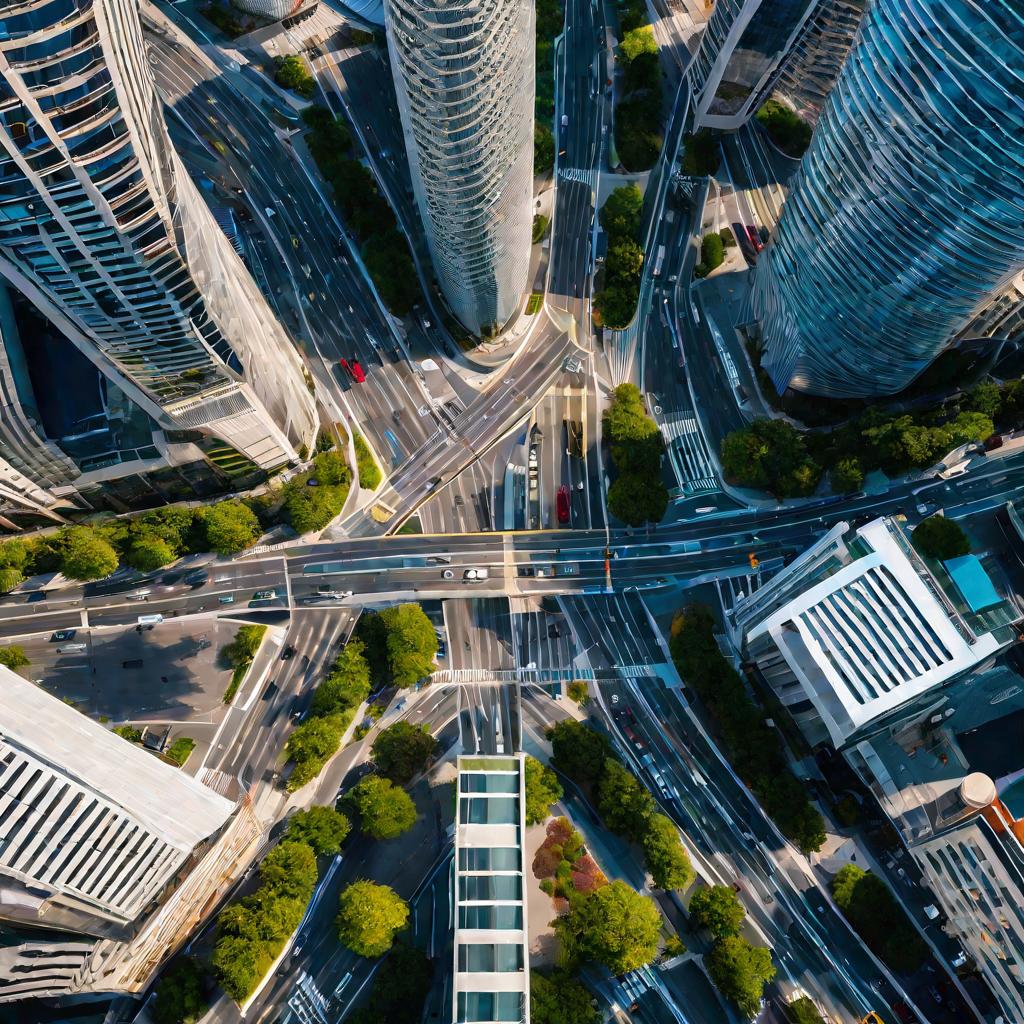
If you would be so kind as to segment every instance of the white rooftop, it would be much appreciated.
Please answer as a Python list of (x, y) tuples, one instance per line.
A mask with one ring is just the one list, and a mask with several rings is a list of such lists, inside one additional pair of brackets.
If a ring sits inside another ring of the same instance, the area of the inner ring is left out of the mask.
[(874, 550), (850, 563), (773, 612), (748, 633), (748, 642), (768, 633), (823, 720), (836, 747), (863, 726), (983, 661), (1001, 647), (992, 633), (974, 638), (943, 603), (934, 580), (920, 573), (883, 518), (863, 526), (857, 533)]

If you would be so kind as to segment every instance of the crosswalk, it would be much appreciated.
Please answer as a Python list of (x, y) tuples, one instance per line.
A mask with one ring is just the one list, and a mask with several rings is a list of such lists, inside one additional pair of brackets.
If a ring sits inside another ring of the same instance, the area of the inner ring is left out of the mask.
[(578, 182), (594, 188), (597, 178), (597, 171), (594, 169), (570, 168), (559, 168), (559, 177), (567, 181)]
[(295, 1019), (302, 1024), (328, 1024), (328, 999), (320, 991), (311, 977), (304, 970), (300, 972), (299, 979), (288, 1001), (288, 1006)]
[(606, 330), (604, 336), (604, 345), (611, 382), (614, 386), (630, 380), (632, 364), (635, 358), (639, 333), (639, 316), (624, 330)]
[(549, 668), (527, 669), (484, 669), (469, 668), (439, 670), (431, 676), (433, 684), (449, 684), (461, 685), (477, 683), (510, 683), (514, 682), (533, 683), (569, 682), (577, 679), (591, 681), (595, 679), (595, 672), (591, 669), (574, 668), (568, 669)]
[(692, 495), (719, 490), (717, 475), (703, 433), (693, 412), (680, 412), (667, 417), (662, 425), (666, 438), (669, 455), (680, 486), (685, 494)]

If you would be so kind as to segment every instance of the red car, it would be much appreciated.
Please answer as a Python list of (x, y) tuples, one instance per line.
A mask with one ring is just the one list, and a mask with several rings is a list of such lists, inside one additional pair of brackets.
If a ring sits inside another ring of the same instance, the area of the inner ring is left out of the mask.
[(361, 365), (356, 357), (352, 357), (351, 364), (350, 370), (354, 379), (357, 383), (363, 383), (366, 379), (366, 375)]
[(341, 357), (338, 362), (343, 374), (346, 379), (352, 375), (351, 367), (347, 359)]
[(756, 227), (752, 225), (746, 225), (746, 232), (751, 243), (754, 247), (756, 252), (762, 251), (763, 245)]
[(570, 494), (569, 487), (564, 484), (559, 488), (557, 495), (557, 512), (559, 524), (568, 524), (570, 521)]

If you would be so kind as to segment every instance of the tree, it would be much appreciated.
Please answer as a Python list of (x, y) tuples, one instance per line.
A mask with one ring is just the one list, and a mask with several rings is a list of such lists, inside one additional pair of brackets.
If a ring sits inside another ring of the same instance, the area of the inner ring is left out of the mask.
[(812, 1000), (807, 996), (801, 996), (785, 1005), (785, 1013), (790, 1024), (823, 1024), (823, 1018)]
[(611, 755), (611, 748), (607, 738), (583, 725), (574, 719), (567, 719), (548, 728), (547, 735), (553, 747), (553, 766), (577, 782), (586, 783), (596, 782), (607, 758)]
[(1000, 411), (1002, 403), (1002, 393), (999, 387), (993, 380), (986, 378), (978, 383), (968, 394), (966, 404), (968, 409), (982, 414), (990, 419), (995, 419)]
[(275, 58), (277, 67), (275, 77), (277, 83), (296, 92), (304, 98), (311, 98), (315, 92), (315, 83), (303, 58), (295, 55)]
[(776, 973), (771, 961), (771, 951), (765, 947), (755, 947), (739, 936), (727, 936), (717, 940), (709, 956), (705, 957), (705, 964), (712, 980), (722, 994), (736, 1003), (741, 1012), (752, 1018), (759, 1010), (764, 986), (773, 979)]
[(409, 915), (409, 907), (390, 887), (376, 884), (366, 879), (348, 885), (340, 894), (337, 922), (338, 934), (340, 942), (358, 955), (366, 957), (379, 957), (392, 947), (396, 933), (405, 928)]
[(365, 438), (358, 431), (354, 431), (352, 437), (356, 458), (358, 479), (361, 488), (374, 491), (379, 485), (382, 479), (382, 473)]
[(652, 25), (643, 25), (624, 34), (623, 38), (619, 46), (620, 54), (625, 61), (632, 61), (642, 54), (658, 54), (659, 48), (654, 36)]
[(708, 272), (715, 269), (722, 264), (724, 257), (724, 244), (718, 232), (710, 232), (703, 237), (701, 249), (701, 258)]
[(649, 791), (624, 767), (616, 760), (610, 758), (605, 760), (599, 780), (597, 794), (597, 807), (607, 827), (617, 833), (637, 842), (645, 834), (649, 821), (655, 810), (655, 803)]
[[(370, 236), (362, 247), (363, 260), (389, 310), (397, 316), (406, 316), (421, 294), (417, 275), (411, 257), (405, 236), (395, 228), (385, 231), (378, 231)], [(381, 200), (385, 210), (390, 214), (386, 202)]]
[(317, 855), (330, 855), (337, 854), (351, 829), (350, 821), (346, 816), (332, 807), (323, 805), (314, 805), (305, 810), (301, 810), (294, 814), (287, 824), (286, 839), (309, 845)]
[(977, 411), (964, 411), (959, 413), (953, 421), (945, 424), (950, 436), (950, 446), (954, 447), (964, 444), (983, 441), (994, 433), (994, 425), (991, 418)]
[(721, 450), (723, 471), (730, 480), (743, 486), (764, 489), (779, 497), (803, 496), (812, 492), (820, 475), (820, 467), (808, 456), (803, 435), (785, 420), (763, 418), (754, 421), (747, 427), (728, 434), (723, 440)]
[(618, 186), (607, 198), (600, 214), (600, 221), (609, 236), (637, 239), (640, 231), (643, 203), (643, 193), (636, 184)]
[(422, 1016), (423, 1006), (431, 984), (432, 962), (422, 950), (398, 940), (375, 974), (366, 1009), (358, 1010), (348, 1018), (357, 1024), (419, 1024)]
[(23, 582), (25, 577), (20, 569), (14, 567), (7, 566), (0, 568), (0, 593), (7, 593), (14, 589)]
[(720, 885), (702, 887), (695, 892), (690, 902), (689, 911), (692, 922), (696, 927), (705, 928), (717, 939), (729, 936), (738, 935), (745, 915), (745, 910), (732, 887)]
[(970, 552), (970, 544), (964, 532), (957, 522), (940, 515), (935, 515), (923, 521), (913, 530), (912, 539), (914, 546), (928, 557), (944, 561), (964, 555)]
[(308, 783), (319, 774), (327, 760), (336, 753), (339, 747), (345, 724), (340, 714), (322, 717), (312, 717), (301, 723), (293, 730), (286, 744), (286, 755), (295, 764), (292, 773), (288, 780), (288, 789), (293, 791)]
[(533, 1024), (600, 1024), (601, 1014), (595, 1007), (594, 997), (580, 982), (565, 971), (554, 970), (550, 974), (535, 970), (530, 973), (530, 1017)]
[(612, 443), (634, 440), (644, 440), (657, 431), (657, 426), (648, 415), (640, 389), (633, 383), (622, 383), (613, 390), (610, 402), (603, 415), (603, 428), (606, 435)]
[(273, 960), (265, 943), (254, 942), (247, 938), (235, 935), (225, 935), (218, 939), (213, 950), (211, 962), (220, 985), (229, 996), (239, 1002), (243, 1001), (253, 990), (269, 969)]
[(90, 527), (80, 526), (64, 530), (60, 536), (63, 550), (61, 572), (66, 578), (79, 581), (90, 581), (108, 576), (118, 568), (118, 556), (111, 544)]
[(590, 700), (589, 689), (587, 683), (583, 680), (575, 680), (567, 686), (567, 696), (576, 703), (582, 706), (588, 704)]
[(717, 172), (721, 157), (717, 136), (708, 129), (703, 129), (695, 134), (687, 134), (684, 139), (684, 155), (682, 165), (684, 174), (695, 177), (712, 175)]
[(756, 114), (758, 121), (765, 129), (775, 145), (790, 157), (797, 158), (802, 156), (810, 144), (813, 131), (812, 126), (798, 116), (796, 112), (774, 99), (769, 99)]
[(378, 614), (386, 630), (386, 647), (389, 668), (393, 683), (400, 687), (410, 687), (433, 671), (438, 644), (437, 635), (431, 622), (418, 604), (410, 603), (385, 608)]
[(669, 496), (668, 491), (661, 480), (636, 473), (622, 473), (613, 482), (609, 488), (607, 498), (608, 511), (616, 518), (632, 526), (642, 526), (649, 522), (659, 523), (666, 513)]
[(311, 704), (310, 715), (317, 717), (343, 712), (358, 707), (370, 693), (370, 678), (369, 667), (364, 655), (365, 647), (362, 641), (354, 638), (347, 643), (336, 659), (327, 678), (316, 687)]
[(656, 887), (666, 890), (687, 889), (695, 876), (688, 854), (681, 842), (678, 829), (669, 817), (659, 813), (650, 817), (642, 841), (646, 861)]
[(435, 750), (436, 743), (425, 725), (418, 727), (407, 721), (398, 721), (380, 732), (372, 744), (372, 758), (378, 769), (383, 775), (400, 785), (406, 784), (419, 772), (425, 768)]
[(661, 918), (654, 901), (639, 894), (622, 881), (617, 880), (598, 889), (590, 895), (571, 904), (568, 913), (555, 921), (555, 929), (571, 959), (593, 959), (603, 964), (614, 974), (621, 974), (650, 963), (658, 953)]
[(534, 175), (547, 175), (553, 170), (555, 148), (553, 132), (548, 124), (538, 120), (534, 127)]
[(122, 724), (113, 728), (111, 732), (132, 743), (139, 743), (142, 739), (142, 735), (141, 731), (128, 724)]
[(859, 491), (863, 485), (864, 476), (859, 459), (855, 457), (841, 458), (831, 470), (831, 481), (833, 489), (838, 492), (849, 493)]
[(261, 863), (259, 871), (261, 884), (278, 895), (288, 898), (307, 900), (315, 887), (318, 875), (314, 850), (305, 842), (287, 838), (270, 851)]
[(175, 552), (167, 542), (157, 536), (141, 536), (132, 543), (125, 560), (128, 565), (142, 572), (150, 572), (174, 561), (177, 556)]
[(234, 668), (251, 664), (259, 648), (261, 642), (266, 632), (266, 627), (261, 625), (247, 625), (239, 628), (233, 640), (222, 649), (221, 657), (226, 664)]
[(205, 994), (207, 975), (201, 961), (193, 957), (182, 957), (176, 961), (162, 976), (157, 986), (151, 1012), (156, 1024), (195, 1024), (206, 1012), (208, 1004)]
[(205, 534), (206, 548), (224, 556), (236, 554), (255, 543), (261, 533), (259, 521), (249, 507), (238, 501), (223, 501), (201, 509), (198, 517)]
[(526, 793), (525, 820), (528, 825), (541, 823), (550, 816), (550, 805), (563, 798), (563, 790), (553, 770), (530, 755), (525, 758), (525, 789)]
[(349, 794), (348, 803), (359, 814), (361, 830), (372, 838), (380, 840), (395, 838), (412, 827), (417, 817), (416, 807), (408, 793), (397, 787), (389, 780), (377, 775), (369, 775), (362, 779)]
[(25, 653), (24, 649), (19, 645), (10, 645), (0, 649), (0, 665), (3, 665), (12, 670), (30, 665), (30, 660)]

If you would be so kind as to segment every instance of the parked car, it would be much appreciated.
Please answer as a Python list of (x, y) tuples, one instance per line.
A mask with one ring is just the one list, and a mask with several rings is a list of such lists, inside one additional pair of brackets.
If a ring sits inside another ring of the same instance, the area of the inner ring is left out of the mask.
[(466, 568), (463, 574), (464, 581), (483, 581), (488, 579), (489, 573), (487, 568), (479, 567)]
[(746, 231), (747, 235), (756, 252), (760, 252), (763, 248), (763, 244), (756, 228), (752, 225), (746, 225)]
[(253, 600), (271, 600), (277, 598), (276, 589), (270, 589), (268, 590), (260, 590), (254, 593)]
[(559, 488), (557, 495), (557, 514), (559, 523), (567, 525), (570, 521), (570, 494), (569, 487), (564, 484)]
[(356, 357), (352, 357), (350, 369), (354, 380), (358, 383), (363, 383), (366, 379), (366, 375), (364, 370)]
[(76, 629), (63, 629), (54, 632), (50, 638), (50, 642), (65, 642), (73, 639), (76, 634)]
[(281, 660), (289, 660), (294, 657), (296, 650), (293, 645), (289, 644), (283, 650), (281, 656)]

